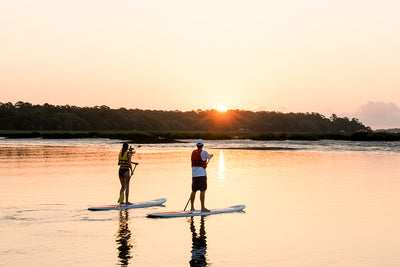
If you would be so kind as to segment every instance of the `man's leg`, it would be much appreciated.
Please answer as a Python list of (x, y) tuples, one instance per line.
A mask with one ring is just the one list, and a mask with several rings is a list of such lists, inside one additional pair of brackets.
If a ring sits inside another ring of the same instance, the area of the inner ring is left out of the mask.
[(210, 210), (209, 211), (206, 207), (205, 209), (205, 191), (201, 191), (200, 194), (201, 208), (202, 212), (209, 212)]
[(191, 211), (194, 211), (195, 210), (194, 205), (195, 198), (196, 192), (197, 191), (192, 191), (190, 199), (191, 205)]

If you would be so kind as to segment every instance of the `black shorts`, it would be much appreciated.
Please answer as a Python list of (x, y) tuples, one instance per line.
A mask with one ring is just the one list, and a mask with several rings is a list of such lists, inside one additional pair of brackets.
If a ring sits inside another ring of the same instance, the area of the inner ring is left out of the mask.
[(124, 176), (125, 172), (129, 171), (129, 169), (127, 168), (120, 168), (119, 170), (119, 174), (120, 176)]
[(195, 192), (199, 190), (202, 191), (206, 191), (207, 189), (207, 176), (202, 176), (198, 177), (193, 177), (192, 180), (192, 192)]

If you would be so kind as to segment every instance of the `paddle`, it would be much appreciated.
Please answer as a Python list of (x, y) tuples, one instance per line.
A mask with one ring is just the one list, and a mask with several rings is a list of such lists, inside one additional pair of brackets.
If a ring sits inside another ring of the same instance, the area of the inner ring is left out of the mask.
[[(120, 195), (120, 196), (117, 202), (120, 203), (124, 200), (124, 190)], [(139, 163), (132, 162), (135, 166), (132, 171), (130, 176), (129, 179), (131, 178), (138, 164), (139, 166)]]

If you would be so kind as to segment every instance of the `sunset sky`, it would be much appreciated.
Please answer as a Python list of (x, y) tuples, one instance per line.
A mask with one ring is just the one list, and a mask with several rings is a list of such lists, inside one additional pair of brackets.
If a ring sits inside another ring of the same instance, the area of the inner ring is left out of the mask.
[(400, 0), (325, 0), (239, 1), (229, 0), (199, 1), (71, 0), (25, 0), (0, 0), (0, 102), (29, 102), (33, 104), (43, 104), (87, 106), (106, 105), (112, 108), (131, 108), (165, 110), (183, 110), (212, 109), (223, 104), (229, 109), (259, 110), (289, 112), (318, 112), (328, 117), (333, 113), (351, 118), (356, 117), (372, 128), (400, 128)]

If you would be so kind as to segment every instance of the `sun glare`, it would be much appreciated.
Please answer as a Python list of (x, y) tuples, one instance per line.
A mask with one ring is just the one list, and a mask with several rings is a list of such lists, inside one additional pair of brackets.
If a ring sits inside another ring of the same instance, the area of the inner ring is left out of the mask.
[(227, 108), (223, 105), (219, 105), (217, 108), (218, 111), (221, 112), (226, 112), (227, 110)]

